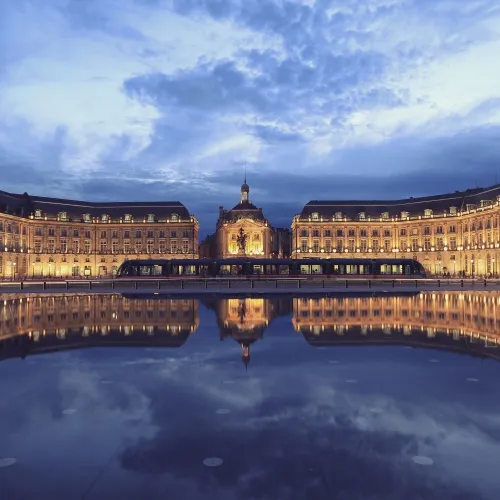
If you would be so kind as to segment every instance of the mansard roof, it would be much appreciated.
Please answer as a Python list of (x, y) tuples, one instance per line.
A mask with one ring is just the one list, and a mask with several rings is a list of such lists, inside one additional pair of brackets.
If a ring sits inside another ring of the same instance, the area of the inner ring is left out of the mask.
[(389, 213), (389, 217), (400, 217), (402, 212), (407, 212), (409, 217), (423, 216), (426, 210), (431, 210), (434, 215), (450, 214), (450, 207), (455, 207), (457, 212), (465, 210), (471, 205), (475, 208), (481, 206), (483, 202), (495, 203), (500, 195), (500, 184), (485, 188), (479, 188), (440, 195), (392, 200), (338, 200), (334, 201), (314, 200), (305, 205), (300, 215), (301, 218), (308, 218), (316, 214), (320, 217), (332, 219), (337, 213), (348, 219), (358, 219), (362, 212), (366, 217), (379, 218), (385, 213)]
[(225, 212), (222, 218), (225, 221), (232, 221), (236, 220), (240, 218), (248, 218), (256, 220), (264, 221), (266, 220), (263, 214), (262, 209), (257, 207), (249, 201), (242, 201), (239, 203), (230, 210)]
[(20, 216), (27, 217), (37, 210), (41, 210), (44, 216), (51, 218), (62, 212), (67, 213), (68, 218), (75, 220), (81, 220), (84, 214), (88, 214), (92, 217), (100, 217), (107, 214), (111, 219), (118, 219), (126, 214), (130, 214), (133, 218), (142, 219), (151, 214), (163, 218), (177, 214), (182, 221), (190, 218), (190, 214), (187, 208), (181, 203), (177, 201), (173, 202), (90, 202), (27, 195), (27, 193), (21, 194), (16, 194), (0, 191), (0, 212), (5, 212)]

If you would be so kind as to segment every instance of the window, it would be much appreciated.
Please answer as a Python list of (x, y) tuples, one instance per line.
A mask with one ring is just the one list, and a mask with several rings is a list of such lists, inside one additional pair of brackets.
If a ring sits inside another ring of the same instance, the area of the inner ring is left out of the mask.
[(433, 213), (434, 212), (430, 209), (425, 209), (424, 212), (424, 217), (428, 218), (431, 217), (432, 217)]
[(437, 250), (443, 250), (444, 248), (444, 246), (443, 237), (438, 237), (436, 240), (436, 246)]
[(86, 240), (84, 243), (84, 249), (85, 253), (89, 254), (91, 252), (91, 248), (90, 241)]
[(41, 219), (42, 217), (42, 211), (40, 209), (36, 209), (38, 210), (35, 210), (35, 218), (37, 219)]
[(430, 226), (425, 226), (424, 229), (424, 233), (422, 234), (426, 235), (430, 235), (431, 233)]
[(391, 247), (391, 240), (385, 240), (384, 243), (384, 251), (387, 252), (391, 252), (392, 248)]
[(336, 246), (337, 252), (342, 252), (343, 250), (343, 240), (341, 239), (337, 239), (336, 242)]
[(48, 231), (48, 236), (50, 236), (54, 237), (56, 234), (56, 232), (54, 228), (49, 228)]
[(342, 212), (338, 212), (336, 213), (335, 214), (335, 220), (341, 220), (343, 219), (343, 215)]
[(466, 210), (469, 211), (471, 211), (475, 209), (475, 204), (467, 204), (466, 206)]
[(450, 215), (456, 215), (457, 213), (457, 207), (452, 206), (452, 207), (449, 208), (449, 211)]
[(102, 215), (101, 216), (101, 221), (104, 222), (109, 222), (109, 215), (105, 214), (104, 214)]
[(106, 238), (107, 236), (107, 235), (106, 231), (101, 231), (101, 238)]
[(314, 229), (312, 232), (312, 236), (317, 238), (318, 237), (320, 236), (320, 231), (318, 229)]
[(332, 244), (331, 240), (326, 240), (325, 243), (325, 252), (330, 253), (331, 253), (332, 249)]
[[(171, 215), (171, 221), (176, 222), (180, 221), (179, 220), (179, 218), (178, 214), (175, 213)], [(172, 252), (175, 253), (177, 252)]]
[(391, 237), (391, 231), (387, 229), (385, 229), (384, 232), (384, 237)]
[(360, 232), (360, 236), (363, 237), (367, 237), (367, 230), (365, 229), (361, 229)]
[(372, 230), (372, 237), (378, 237), (379, 235), (379, 231), (377, 230)]
[(60, 212), (58, 215), (58, 219), (62, 221), (64, 221), (68, 220), (68, 216), (66, 212)]
[(418, 241), (418, 239), (416, 238), (412, 238), (411, 243), (411, 249), (413, 252), (417, 252), (419, 248)]
[(34, 249), (35, 253), (41, 253), (41, 242), (40, 240), (36, 240), (34, 243)]
[(137, 238), (141, 238), (142, 236), (141, 231), (139, 230), (137, 230), (135, 236)]
[(83, 220), (86, 224), (87, 223), (91, 222), (91, 218), (90, 214), (86, 213), (87, 214), (83, 214)]
[(117, 241), (113, 241), (112, 244), (112, 253), (114, 254), (118, 253), (118, 243)]
[(430, 251), (431, 249), (431, 242), (429, 237), (425, 237), (427, 238), (424, 238), (424, 250), (426, 251)]
[(490, 205), (491, 205), (491, 201), (489, 200), (481, 200), (480, 203), (480, 207), (486, 207)]
[(166, 252), (166, 244), (165, 240), (160, 240), (159, 245), (159, 252), (162, 253), (162, 254)]
[(407, 249), (407, 244), (406, 240), (400, 240), (399, 249), (401, 252), (405, 252)]
[(449, 241), (450, 243), (450, 250), (455, 250), (457, 249), (456, 238), (457, 237), (450, 237)]
[(73, 252), (75, 253), (79, 253), (80, 251), (80, 244), (79, 240), (73, 240)]
[(302, 229), (301, 232), (301, 237), (308, 237), (308, 231), (306, 229)]
[(176, 236), (177, 238), (176, 231), (171, 231), (171, 236), (172, 238), (176, 238)]
[(358, 215), (358, 219), (360, 220), (364, 220), (366, 219), (366, 215), (365, 212), (360, 212)]
[(165, 238), (165, 232), (164, 230), (160, 230), (159, 233), (159, 238)]
[(355, 240), (353, 239), (349, 239), (348, 242), (348, 251), (350, 252), (354, 252), (355, 250)]
[(317, 221), (319, 220), (319, 214), (317, 212), (313, 212), (311, 216), (312, 220)]
[(436, 227), (436, 234), (443, 234), (443, 227), (444, 226), (440, 225)]
[(35, 236), (42, 236), (42, 229), (40, 228), (35, 228)]
[(336, 236), (339, 237), (343, 237), (343, 231), (342, 229), (338, 229), (336, 232)]
[(61, 232), (61, 237), (67, 237), (68, 235), (68, 233), (67, 229), (62, 229)]
[(55, 249), (55, 240), (51, 239), (48, 242), (48, 249), (49, 253), (54, 253)]
[(405, 211), (402, 211), (401, 214), (401, 218), (404, 219), (408, 219), (409, 217), (409, 212)]
[[(183, 240), (182, 245), (182, 252), (184, 253), (188, 253), (189, 251), (189, 240)], [(256, 249), (260, 248), (259, 247), (257, 244)]]
[(135, 252), (138, 253), (142, 253), (142, 242), (140, 241), (136, 241), (135, 244)]
[(406, 236), (407, 234), (407, 232), (406, 228), (401, 228), (400, 231), (400, 236)]
[(389, 219), (389, 212), (383, 212), (381, 215), (382, 219), (386, 220)]
[(313, 240), (313, 251), (314, 253), (318, 253), (320, 249), (319, 246), (319, 240)]
[(184, 230), (183, 233), (183, 237), (185, 238), (189, 238), (191, 237), (191, 233), (190, 230)]
[(100, 252), (102, 253), (106, 253), (107, 249), (107, 242), (104, 240), (103, 239), (100, 243)]
[(61, 239), (60, 242), (61, 251), (62, 253), (66, 253), (67, 251), (67, 243), (66, 239)]
[(130, 253), (130, 243), (129, 241), (125, 241), (123, 244), (124, 253)]
[(308, 248), (308, 241), (306, 240), (302, 240), (301, 243), (301, 252), (307, 252)]
[(150, 223), (154, 223), (155, 221), (155, 215), (153, 214), (148, 214), (147, 219), (148, 222)]
[(147, 237), (149, 238), (153, 238), (154, 236), (154, 232), (150, 230), (148, 231), (147, 232)]
[(367, 240), (364, 239), (360, 241), (360, 251), (363, 252), (367, 252)]
[(451, 225), (449, 226), (448, 227), (448, 232), (451, 233), (456, 233), (456, 227), (455, 225)]
[(119, 237), (119, 233), (118, 230), (113, 230), (112, 233), (112, 238), (116, 239), (117, 238)]
[(125, 214), (124, 219), (124, 220), (126, 223), (130, 223), (134, 220), (133, 219), (131, 214)]
[(372, 249), (374, 252), (378, 252), (379, 250), (379, 241), (377, 240), (372, 240)]
[(171, 249), (171, 253), (177, 253), (177, 240), (171, 240), (170, 245)]
[(148, 240), (147, 243), (147, 252), (149, 253), (153, 253), (154, 251), (154, 241), (152, 240)]
[(349, 229), (348, 232), (348, 236), (351, 237), (355, 237), (355, 230), (353, 229)]

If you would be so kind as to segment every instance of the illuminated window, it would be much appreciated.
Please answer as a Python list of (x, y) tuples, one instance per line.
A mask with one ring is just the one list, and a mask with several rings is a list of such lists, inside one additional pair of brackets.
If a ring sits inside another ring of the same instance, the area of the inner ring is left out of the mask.
[(83, 214), (83, 218), (84, 222), (89, 223), (87, 222), (91, 222), (91, 218), (90, 214), (86, 213), (88, 214)]
[(404, 219), (408, 219), (409, 217), (409, 212), (405, 211), (402, 211), (401, 214), (401, 218)]
[(491, 201), (489, 200), (481, 200), (480, 203), (480, 207), (486, 207), (490, 205), (491, 205)]
[(319, 214), (317, 212), (313, 212), (311, 216), (312, 220), (317, 221), (320, 219)]
[(449, 208), (449, 211), (450, 215), (456, 215), (457, 213), (457, 207), (452, 206), (452, 207)]
[(42, 217), (42, 210), (38, 209), (36, 210), (35, 211), (35, 218), (37, 219), (41, 219)]
[(318, 253), (319, 251), (319, 242), (318, 240), (314, 240), (313, 243), (313, 251), (314, 253)]
[(386, 220), (389, 219), (389, 212), (383, 212), (381, 215), (382, 219)]
[(176, 222), (180, 221), (179, 220), (179, 215), (175, 213), (171, 215), (171, 221)]
[(360, 212), (358, 215), (358, 219), (360, 220), (364, 220), (366, 219), (366, 215), (365, 212)]
[(133, 219), (131, 214), (125, 214), (125, 215), (124, 219), (126, 223), (130, 223), (134, 220)]
[(105, 214), (101, 215), (101, 221), (104, 222), (108, 222), (109, 220), (109, 215)]
[(58, 215), (59, 220), (65, 221), (68, 220), (68, 217), (66, 212), (60, 212)]
[(306, 240), (302, 240), (301, 243), (301, 252), (307, 252), (308, 248), (308, 241)]
[(367, 252), (367, 240), (363, 239), (361, 240), (360, 241), (360, 251), (363, 252)]
[(341, 220), (343, 219), (343, 215), (342, 212), (338, 212), (336, 213), (335, 214), (335, 220)]
[(467, 211), (470, 211), (475, 209), (475, 204), (467, 204), (466, 207)]
[(147, 221), (151, 223), (155, 222), (155, 215), (153, 214), (148, 214)]

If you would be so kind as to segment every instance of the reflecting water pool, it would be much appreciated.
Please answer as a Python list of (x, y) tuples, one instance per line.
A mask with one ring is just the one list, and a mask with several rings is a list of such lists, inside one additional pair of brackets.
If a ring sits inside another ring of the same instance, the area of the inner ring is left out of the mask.
[(243, 297), (94, 294), (1, 295), (0, 305), (0, 499), (138, 499), (148, 498), (208, 499), (497, 499), (500, 483), (497, 466), (500, 460), (500, 403), (496, 381), (500, 378), (500, 295), (493, 292), (421, 293), (398, 295), (247, 296)]

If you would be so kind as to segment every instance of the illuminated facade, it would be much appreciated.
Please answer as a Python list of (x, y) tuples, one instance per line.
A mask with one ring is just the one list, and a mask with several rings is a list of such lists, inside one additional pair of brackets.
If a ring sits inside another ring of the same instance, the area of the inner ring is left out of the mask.
[(93, 203), (37, 197), (0, 192), (0, 279), (20, 279), (32, 277), (100, 277), (113, 276), (121, 263), (126, 259), (155, 258), (198, 258), (198, 222), (180, 202), (153, 203)]
[[(102, 345), (152, 345), (178, 347), (185, 343), (189, 336), (197, 330), (199, 324), (198, 301), (192, 298), (179, 299), (163, 298), (148, 299), (130, 298), (115, 294), (54, 294), (38, 296), (33, 294), (2, 294), (0, 304), (0, 342), (6, 342), (0, 349), (0, 356), (22, 355), (53, 350)], [(22, 337), (25, 342), (17, 342), (16, 337)]]
[(500, 185), (485, 189), (474, 189), (440, 196), (390, 201), (311, 201), (305, 206), (300, 215), (295, 216), (292, 223), (292, 254), (294, 258), (314, 257), (319, 258), (334, 257), (365, 258), (404, 257), (413, 258), (421, 262), (429, 273), (474, 276), (499, 275), (500, 241), (499, 227), (500, 211)]

